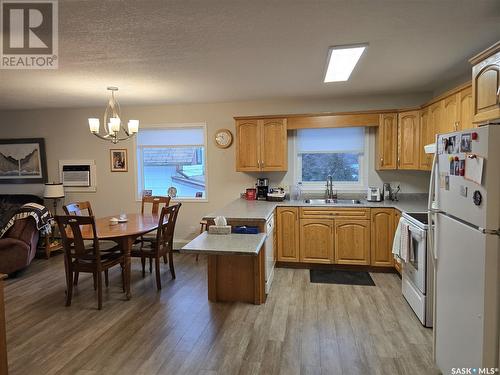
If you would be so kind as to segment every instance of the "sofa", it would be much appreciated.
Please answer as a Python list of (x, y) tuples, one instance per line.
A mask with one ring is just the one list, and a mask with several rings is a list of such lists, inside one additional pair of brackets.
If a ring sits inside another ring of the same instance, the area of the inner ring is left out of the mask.
[[(23, 219), (16, 220), (16, 222), (0, 240), (0, 273), (7, 274), (13, 274), (27, 267), (31, 262), (36, 254), (39, 237), (39, 231), (37, 230), (35, 220), (31, 217)], [(19, 207), (26, 203), (34, 203), (43, 204), (43, 199), (35, 195), (19, 194), (20, 195), (0, 195), (0, 228), (4, 226), (16, 212)]]

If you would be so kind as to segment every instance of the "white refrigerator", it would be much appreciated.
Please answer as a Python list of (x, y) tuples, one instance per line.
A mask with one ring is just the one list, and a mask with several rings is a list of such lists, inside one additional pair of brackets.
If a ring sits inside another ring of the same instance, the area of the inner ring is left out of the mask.
[(453, 369), (471, 368), (480, 373), (479, 368), (499, 368), (500, 285), (500, 125), (489, 125), (470, 130), (439, 135), (437, 139), (429, 200), (429, 222), (435, 224), (430, 226), (430, 243), (435, 264), (434, 329), (434, 352), (436, 363), (443, 374), (453, 373)]

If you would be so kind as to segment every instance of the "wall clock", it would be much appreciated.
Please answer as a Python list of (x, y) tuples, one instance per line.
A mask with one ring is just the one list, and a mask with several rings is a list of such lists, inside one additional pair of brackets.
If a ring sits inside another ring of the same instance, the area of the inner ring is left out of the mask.
[(233, 136), (230, 130), (228, 129), (220, 129), (216, 131), (215, 136), (215, 143), (217, 147), (224, 149), (230, 147), (233, 141)]

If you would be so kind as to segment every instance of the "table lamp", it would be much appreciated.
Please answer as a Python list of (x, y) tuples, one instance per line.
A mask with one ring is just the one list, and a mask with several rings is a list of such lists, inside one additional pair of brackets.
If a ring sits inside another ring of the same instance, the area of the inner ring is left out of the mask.
[(59, 199), (64, 198), (65, 194), (64, 191), (64, 187), (62, 183), (48, 183), (46, 184), (45, 185), (44, 194), (44, 198), (47, 199), (51, 199), (53, 200), (54, 212), (54, 217), (57, 213), (57, 203)]

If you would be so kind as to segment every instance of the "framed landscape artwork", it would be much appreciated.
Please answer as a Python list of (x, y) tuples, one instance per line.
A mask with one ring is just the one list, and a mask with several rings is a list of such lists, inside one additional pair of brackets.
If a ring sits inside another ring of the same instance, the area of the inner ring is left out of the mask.
[(45, 150), (45, 143), (43, 138), (23, 138), (21, 139), (0, 139), (0, 183), (21, 184), (31, 183), (35, 184), (47, 182), (47, 170)]
[(111, 149), (110, 154), (111, 172), (127, 172), (128, 170), (127, 149)]

